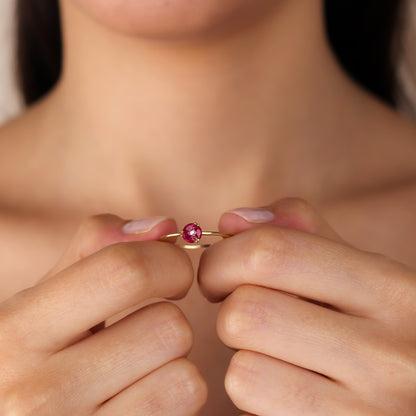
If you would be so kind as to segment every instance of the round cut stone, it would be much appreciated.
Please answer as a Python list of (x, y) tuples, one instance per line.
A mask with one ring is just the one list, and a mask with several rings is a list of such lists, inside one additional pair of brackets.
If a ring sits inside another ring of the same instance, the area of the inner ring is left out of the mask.
[(202, 235), (202, 230), (200, 226), (196, 223), (189, 223), (183, 228), (183, 232), (182, 236), (185, 241), (189, 243), (197, 243), (200, 239)]

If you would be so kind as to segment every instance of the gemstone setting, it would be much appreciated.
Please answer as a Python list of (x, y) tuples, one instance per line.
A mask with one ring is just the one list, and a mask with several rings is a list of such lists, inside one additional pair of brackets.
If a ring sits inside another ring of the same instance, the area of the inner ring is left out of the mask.
[(200, 239), (202, 236), (202, 230), (198, 223), (195, 222), (187, 224), (183, 229), (182, 234), (183, 239), (187, 242), (193, 244), (198, 243)]

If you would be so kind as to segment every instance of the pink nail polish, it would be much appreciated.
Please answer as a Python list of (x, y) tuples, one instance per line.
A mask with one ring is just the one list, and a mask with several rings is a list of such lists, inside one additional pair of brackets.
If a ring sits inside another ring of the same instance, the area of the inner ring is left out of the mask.
[(122, 229), (122, 232), (126, 234), (138, 234), (147, 232), (153, 229), (157, 225), (162, 222), (168, 219), (168, 217), (159, 216), (157, 217), (145, 218), (131, 221), (125, 224)]
[(263, 208), (240, 208), (235, 210), (227, 211), (227, 213), (231, 213), (237, 215), (241, 217), (248, 222), (253, 223), (268, 223), (274, 220), (276, 216), (272, 212), (267, 209)]

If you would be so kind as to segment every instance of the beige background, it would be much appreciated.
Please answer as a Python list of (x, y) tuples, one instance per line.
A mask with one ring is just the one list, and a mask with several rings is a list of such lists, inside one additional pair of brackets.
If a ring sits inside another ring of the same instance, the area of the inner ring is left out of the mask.
[(398, 65), (398, 71), (403, 93), (402, 106), (403, 111), (416, 120), (416, 0), (407, 0), (407, 6), (406, 14), (404, 44), (404, 53), (401, 60)]
[[(14, 77), (13, 51), (14, 47), (13, 43), (14, 37), (13, 28), (14, 16), (14, 6), (15, 0), (0, 0), (0, 123), (18, 112), (20, 107), (18, 95), (16, 92), (16, 87)], [(30, 2), (35, 0), (26, 0)]]
[[(0, 0), (0, 124), (9, 118), (18, 113), (21, 107), (14, 77), (14, 64), (13, 60), (14, 44), (14, 8), (15, 0)], [(408, 99), (402, 99), (402, 103), (403, 111), (409, 114), (416, 119), (416, 0), (407, 0), (408, 4), (405, 42), (406, 48), (406, 52), (398, 66), (398, 71), (404, 87), (403, 89)], [(35, 0), (26, 0), (29, 1), (37, 1)]]

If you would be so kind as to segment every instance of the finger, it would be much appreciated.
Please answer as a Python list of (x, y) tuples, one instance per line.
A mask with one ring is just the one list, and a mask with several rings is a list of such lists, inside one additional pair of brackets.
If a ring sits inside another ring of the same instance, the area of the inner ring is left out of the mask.
[(201, 257), (198, 273), (198, 277), (202, 291), (209, 300), (220, 301), (242, 284), (250, 284), (272, 288), (327, 304), (348, 313), (360, 315), (372, 315), (383, 309), (383, 302), (391, 302), (391, 275), (396, 275), (395, 285), (399, 287), (398, 278), (405, 289), (410, 286), (409, 271), (384, 257), (331, 241), (325, 238), (297, 230), (269, 225), (262, 225), (219, 242), (204, 251)]
[(345, 242), (333, 229), (328, 223), (317, 211), (314, 207), (302, 199), (296, 198), (286, 198), (277, 201), (269, 206), (258, 208), (240, 208), (226, 212), (221, 217), (219, 221), (219, 231), (229, 234), (234, 235), (262, 224), (271, 224), (283, 227), (292, 228), (311, 233), (339, 242)]
[(41, 281), (45, 280), (74, 263), (92, 254), (109, 245), (120, 242), (135, 241), (144, 241), (157, 240), (163, 235), (176, 232), (177, 228), (175, 220), (165, 217), (159, 217), (145, 218), (133, 221), (127, 221), (117, 216), (109, 214), (90, 216), (79, 227), (71, 241), (68, 248), (56, 264)]
[(167, 364), (147, 376), (121, 392), (98, 408), (93, 416), (112, 416), (116, 415), (131, 416), (141, 415), (164, 416), (192, 416), (198, 414), (206, 401), (207, 397), (207, 386), (196, 366), (186, 359), (178, 359)]
[[(219, 311), (217, 322), (217, 331), (221, 340), (231, 348), (259, 352), (316, 372), (353, 387), (357, 378), (363, 379), (367, 377), (368, 365), (373, 351), (366, 339), (372, 333), (376, 334), (374, 327), (369, 320), (354, 317), (334, 311), (274, 290), (246, 285), (238, 288), (225, 300)], [(355, 364), (352, 368), (351, 361)]]
[(266, 416), (274, 416), (278, 414), (295, 416), (332, 415), (346, 416), (353, 414), (359, 416), (370, 415), (358, 399), (348, 396), (348, 391), (336, 383), (320, 375), (285, 362), (257, 353), (246, 351), (239, 351), (233, 357), (226, 375), (225, 384), (227, 392), (235, 405), (239, 408), (257, 415)]
[[(170, 218), (160, 216), (130, 221), (125, 220), (117, 216), (110, 214), (102, 214), (89, 217), (83, 221), (74, 236), (69, 246), (62, 256), (54, 266), (38, 283), (48, 279), (72, 264), (96, 252), (104, 247), (118, 242), (135, 241), (144, 241), (157, 240), (162, 235), (174, 232), (178, 229), (175, 220)], [(84, 334), (80, 334), (79, 338), (75, 339), (74, 341), (81, 339), (104, 328), (106, 324), (104, 320)]]
[(0, 318), (16, 339), (30, 349), (53, 352), (61, 349), (68, 345), (82, 333), (97, 324), (147, 299), (160, 297), (177, 299), (184, 296), (189, 289), (193, 279), (193, 268), (189, 257), (184, 251), (169, 242), (139, 242), (119, 243), (107, 247), (64, 270), (54, 277), (34, 287), (21, 292), (2, 305), (0, 312)]
[[(170, 303), (164, 302), (150, 305), (139, 310), (92, 336), (55, 354), (50, 361), (54, 363), (61, 363), (61, 369), (67, 380), (82, 380), (75, 388), (79, 390), (74, 393), (80, 406), (87, 407), (96, 406), (117, 394), (128, 386), (170, 361), (188, 354), (192, 346), (193, 338), (192, 330), (185, 317), (178, 307)], [(96, 381), (100, 380), (98, 389)]]

